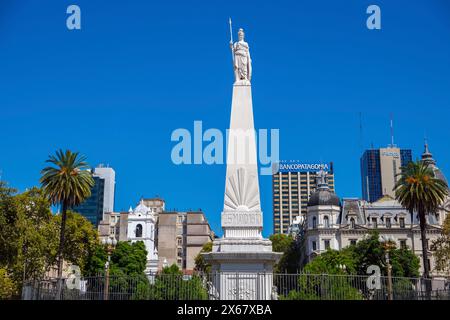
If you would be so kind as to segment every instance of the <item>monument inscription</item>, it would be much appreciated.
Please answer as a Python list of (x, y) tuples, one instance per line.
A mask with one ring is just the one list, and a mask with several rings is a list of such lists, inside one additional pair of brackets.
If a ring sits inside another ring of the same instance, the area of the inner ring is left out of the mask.
[(232, 211), (233, 212), (222, 212), (222, 227), (262, 227), (262, 216), (260, 212)]

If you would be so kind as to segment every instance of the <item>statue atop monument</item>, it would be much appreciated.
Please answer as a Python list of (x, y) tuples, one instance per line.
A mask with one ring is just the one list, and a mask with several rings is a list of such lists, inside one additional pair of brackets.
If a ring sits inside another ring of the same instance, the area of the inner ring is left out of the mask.
[[(245, 42), (245, 33), (241, 27), (238, 32), (238, 41), (233, 44), (232, 36), (230, 42), (230, 47), (232, 52), (234, 72), (235, 74), (235, 84), (239, 84), (250, 85), (251, 78), (252, 74), (251, 60), (250, 55), (249, 46), (247, 42)], [(230, 33), (231, 31), (231, 19), (230, 21)]]

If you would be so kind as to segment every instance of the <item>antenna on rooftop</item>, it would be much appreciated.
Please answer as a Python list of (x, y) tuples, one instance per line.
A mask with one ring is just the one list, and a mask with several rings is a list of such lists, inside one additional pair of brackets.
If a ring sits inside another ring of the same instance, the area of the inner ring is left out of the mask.
[(391, 112), (390, 117), (390, 129), (391, 139), (391, 143), (390, 147), (395, 147), (394, 140), (393, 123), (393, 115)]
[(360, 112), (359, 115), (359, 122), (360, 144), (360, 149), (362, 153), (363, 150), (363, 133), (362, 116), (362, 112)]

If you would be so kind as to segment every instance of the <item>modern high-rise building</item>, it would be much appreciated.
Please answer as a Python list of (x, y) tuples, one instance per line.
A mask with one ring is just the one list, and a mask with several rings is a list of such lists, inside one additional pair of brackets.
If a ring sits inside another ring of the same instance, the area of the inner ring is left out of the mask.
[(398, 178), (397, 174), (400, 174), (400, 168), (412, 161), (412, 153), (410, 149), (401, 149), (393, 145), (391, 145), (386, 148), (374, 149), (366, 150), (361, 157), (361, 172), (362, 194), (362, 198), (369, 202), (374, 202), (386, 195), (388, 195), (394, 198), (395, 194), (393, 190)]
[(297, 161), (281, 161), (274, 166), (272, 178), (273, 196), (273, 229), (274, 233), (282, 233), (287, 234), (289, 231), (289, 227), (297, 216), (301, 215), (305, 216), (307, 212), (307, 206), (310, 195), (317, 189), (317, 183), (316, 175), (318, 171), (323, 170), (328, 172), (328, 186), (334, 193), (335, 187), (333, 168), (333, 163), (305, 163)]
[(101, 164), (94, 169), (93, 175), (99, 177), (104, 180), (104, 187), (103, 212), (114, 212), (115, 183), (115, 171), (111, 168), (102, 164)]
[(115, 179), (115, 171), (111, 168), (100, 165), (92, 170), (92, 175), (95, 183), (91, 190), (91, 196), (79, 205), (73, 208), (73, 211), (85, 216), (96, 228), (103, 218), (104, 213), (110, 212), (114, 212)]

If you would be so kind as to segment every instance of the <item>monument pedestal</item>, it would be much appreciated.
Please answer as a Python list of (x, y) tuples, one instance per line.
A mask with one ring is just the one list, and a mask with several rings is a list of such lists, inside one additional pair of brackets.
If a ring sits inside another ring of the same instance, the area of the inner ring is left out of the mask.
[(273, 287), (273, 265), (279, 258), (279, 254), (272, 252), (214, 252), (204, 256), (212, 266), (212, 271), (211, 278), (215, 298), (222, 300), (271, 300)]
[(211, 280), (213, 285), (213, 293), (216, 299), (227, 300), (268, 300), (272, 299), (273, 278), (273, 266), (279, 259), (282, 254), (272, 252), (272, 244), (270, 240), (263, 238), (261, 234), (262, 226), (262, 212), (224, 211), (222, 214), (222, 225), (224, 232), (224, 236), (220, 239), (214, 241), (211, 253), (203, 254), (207, 263), (211, 264), (212, 268)]

